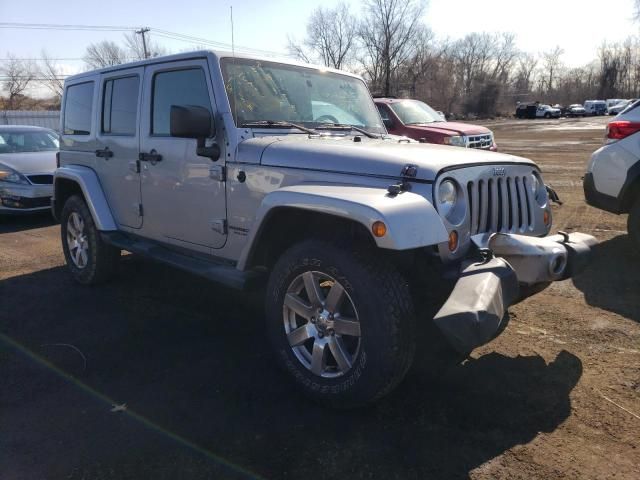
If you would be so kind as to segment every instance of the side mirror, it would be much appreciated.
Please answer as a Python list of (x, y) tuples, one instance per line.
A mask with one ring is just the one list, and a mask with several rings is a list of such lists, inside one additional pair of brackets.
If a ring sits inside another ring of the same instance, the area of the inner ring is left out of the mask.
[(197, 140), (197, 155), (207, 157), (214, 161), (218, 160), (220, 156), (220, 150), (218, 145), (205, 146), (205, 139), (211, 136), (214, 130), (214, 123), (211, 114), (208, 109), (200, 106), (188, 105), (172, 105), (170, 111), (170, 133), (172, 137), (187, 138), (193, 138)]
[(383, 119), (383, 122), (386, 128), (389, 129), (393, 129), (394, 127), (394, 122), (390, 119)]

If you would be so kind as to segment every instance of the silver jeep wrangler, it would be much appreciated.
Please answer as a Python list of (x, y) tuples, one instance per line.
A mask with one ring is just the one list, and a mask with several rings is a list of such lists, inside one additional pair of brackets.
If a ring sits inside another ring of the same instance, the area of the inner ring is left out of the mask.
[(555, 281), (570, 277), (585, 261), (594, 237), (578, 233), (547, 236), (552, 225), (549, 192), (536, 165), (528, 159), (486, 151), (424, 144), (388, 135), (364, 81), (353, 74), (287, 62), (205, 51), (158, 58), (84, 73), (66, 79), (63, 102), (61, 151), (54, 181), (53, 213), (61, 222), (62, 245), (70, 272), (81, 284), (97, 284), (114, 274), (122, 250), (149, 257), (237, 289), (259, 288), (265, 290), (266, 332), (282, 365), (305, 392), (329, 405), (350, 406), (373, 402), (396, 387), (411, 365), (418, 342), (421, 354), (436, 356), (448, 349), (459, 359), (496, 337), (506, 325), (509, 306)]

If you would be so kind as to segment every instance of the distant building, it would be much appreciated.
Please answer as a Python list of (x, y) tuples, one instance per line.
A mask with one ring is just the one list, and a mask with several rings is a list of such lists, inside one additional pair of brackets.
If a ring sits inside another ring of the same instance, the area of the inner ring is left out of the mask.
[(45, 127), (59, 132), (60, 124), (60, 111), (41, 111), (19, 110), (0, 110), (0, 125), (25, 125)]

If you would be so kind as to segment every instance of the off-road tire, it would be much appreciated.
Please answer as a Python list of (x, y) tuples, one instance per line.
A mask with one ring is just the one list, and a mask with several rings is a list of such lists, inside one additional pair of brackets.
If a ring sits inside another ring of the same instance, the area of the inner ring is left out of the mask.
[[(315, 240), (308, 240), (295, 245), (286, 251), (279, 259), (271, 272), (266, 292), (266, 330), (279, 362), (307, 395), (325, 405), (341, 408), (360, 406), (375, 401), (391, 391), (399, 384), (412, 364), (415, 350), (414, 330), (415, 326), (414, 310), (407, 283), (394, 266), (383, 260), (372, 251), (359, 251), (339, 247), (332, 243)], [(285, 333), (283, 320), (285, 294), (294, 280), (305, 272), (310, 271), (328, 274), (341, 284), (358, 312), (361, 332), (359, 352), (353, 359), (351, 368), (342, 375), (334, 378), (326, 378), (312, 373), (295, 355)]]
[(627, 230), (630, 237), (636, 249), (636, 250), (640, 252), (640, 195), (636, 200), (631, 209), (628, 216), (627, 223)]
[[(63, 207), (61, 215), (61, 239), (66, 263), (74, 279), (80, 284), (89, 285), (99, 284), (108, 280), (115, 273), (120, 255), (120, 250), (106, 243), (101, 239), (99, 231), (96, 227), (89, 209), (83, 198), (77, 195), (73, 195), (67, 199)], [(67, 239), (69, 218), (74, 213), (78, 214), (84, 223), (84, 231), (88, 247), (86, 266), (79, 268), (73, 261)]]

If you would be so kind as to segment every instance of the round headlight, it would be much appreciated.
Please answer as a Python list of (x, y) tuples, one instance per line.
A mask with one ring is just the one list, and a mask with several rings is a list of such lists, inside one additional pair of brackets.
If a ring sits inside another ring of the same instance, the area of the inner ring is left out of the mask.
[(455, 184), (452, 180), (444, 180), (440, 185), (438, 189), (438, 193), (437, 197), (438, 203), (438, 208), (440, 212), (443, 216), (448, 216), (455, 206), (457, 201), (457, 188)]

